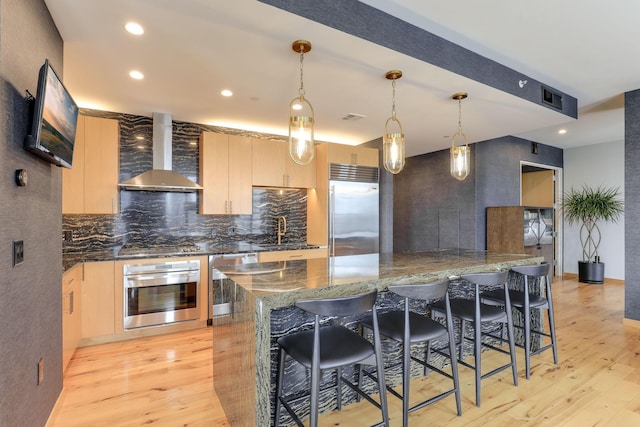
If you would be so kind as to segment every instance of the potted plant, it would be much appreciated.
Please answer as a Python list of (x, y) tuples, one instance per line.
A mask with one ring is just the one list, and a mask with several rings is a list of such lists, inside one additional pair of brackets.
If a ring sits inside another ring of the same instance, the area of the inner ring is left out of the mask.
[(608, 188), (600, 187), (594, 188), (583, 186), (581, 190), (572, 189), (565, 194), (562, 204), (563, 215), (569, 224), (581, 223), (580, 232), (580, 238), (583, 251), (583, 260), (578, 262), (579, 282), (601, 284), (604, 280), (604, 263), (600, 262), (598, 248), (601, 241), (601, 235), (598, 225), (598, 221), (610, 221), (615, 223), (620, 217), (624, 211), (623, 201), (619, 199), (620, 193), (618, 188)]

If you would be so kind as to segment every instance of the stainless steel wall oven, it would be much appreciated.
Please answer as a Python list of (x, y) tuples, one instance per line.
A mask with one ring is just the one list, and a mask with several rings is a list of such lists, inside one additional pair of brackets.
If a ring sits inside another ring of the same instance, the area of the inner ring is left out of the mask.
[(123, 268), (124, 280), (124, 329), (132, 329), (142, 327), (166, 324), (198, 319), (200, 311), (198, 297), (200, 282), (200, 262), (196, 260), (151, 263), (125, 264)]

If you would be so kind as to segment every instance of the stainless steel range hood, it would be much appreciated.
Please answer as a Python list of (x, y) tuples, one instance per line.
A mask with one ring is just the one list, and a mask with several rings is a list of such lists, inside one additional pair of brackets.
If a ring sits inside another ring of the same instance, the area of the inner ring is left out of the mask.
[(187, 178), (172, 170), (172, 119), (170, 114), (153, 113), (153, 169), (131, 178), (120, 183), (119, 187), (126, 190), (172, 192), (193, 192), (204, 188)]

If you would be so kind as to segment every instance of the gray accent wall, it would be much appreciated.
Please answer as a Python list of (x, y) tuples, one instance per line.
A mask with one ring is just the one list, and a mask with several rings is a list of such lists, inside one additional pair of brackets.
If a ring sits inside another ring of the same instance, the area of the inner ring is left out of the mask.
[[(0, 426), (43, 426), (62, 389), (61, 284), (62, 271), (61, 228), (61, 169), (43, 161), (23, 149), (23, 140), (30, 127), (29, 104), (26, 99), (26, 90), (35, 95), (39, 69), (47, 57), (58, 74), (63, 73), (63, 43), (43, 0), (0, 0), (0, 109), (1, 113), (0, 140), (0, 276)], [(24, 241), (25, 262), (17, 266), (12, 266), (12, 241)], [(18, 187), (14, 182), (15, 169), (26, 169), (28, 173), (28, 187)], [(44, 361), (44, 381), (37, 386), (37, 364), (41, 357)]]
[(486, 250), (486, 207), (520, 205), (520, 161), (527, 161), (555, 167), (563, 167), (563, 153), (561, 149), (538, 143), (538, 154), (531, 154), (531, 142), (520, 138), (509, 136), (470, 145), (472, 156), (471, 174), (463, 181), (457, 181), (449, 174), (449, 149), (406, 159), (405, 169), (394, 177), (393, 194), (394, 201), (393, 228), (394, 251), (420, 250), (453, 248)]
[(625, 93), (625, 179), (624, 183), (625, 189), (625, 301), (624, 318), (640, 321), (640, 264), (637, 256), (640, 251), (640, 231), (636, 225), (640, 219), (640, 176), (637, 172), (640, 161), (640, 90)]

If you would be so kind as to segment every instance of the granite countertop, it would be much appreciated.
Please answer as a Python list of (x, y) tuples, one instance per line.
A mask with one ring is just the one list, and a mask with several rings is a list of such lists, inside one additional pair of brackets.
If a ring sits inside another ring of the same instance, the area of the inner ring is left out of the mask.
[(303, 243), (264, 244), (241, 242), (236, 242), (225, 244), (198, 244), (200, 251), (194, 252), (186, 252), (178, 254), (158, 255), (139, 255), (123, 256), (118, 254), (120, 246), (108, 250), (96, 251), (70, 252), (63, 252), (63, 272), (68, 270), (77, 264), (83, 262), (111, 261), (118, 260), (138, 260), (154, 258), (209, 256), (210, 255), (245, 253), (254, 252), (265, 252), (291, 250), (317, 249), (320, 246)]
[(529, 255), (496, 254), (483, 251), (449, 249), (445, 250), (403, 253), (356, 255), (314, 259), (261, 263), (228, 268), (223, 271), (228, 277), (271, 308), (289, 306), (300, 298), (327, 297), (348, 295), (359, 289), (363, 292), (373, 288), (381, 290), (392, 284), (415, 283), (420, 281), (454, 277), (465, 273), (507, 268), (515, 263), (529, 264), (542, 261), (541, 257), (536, 258)]

